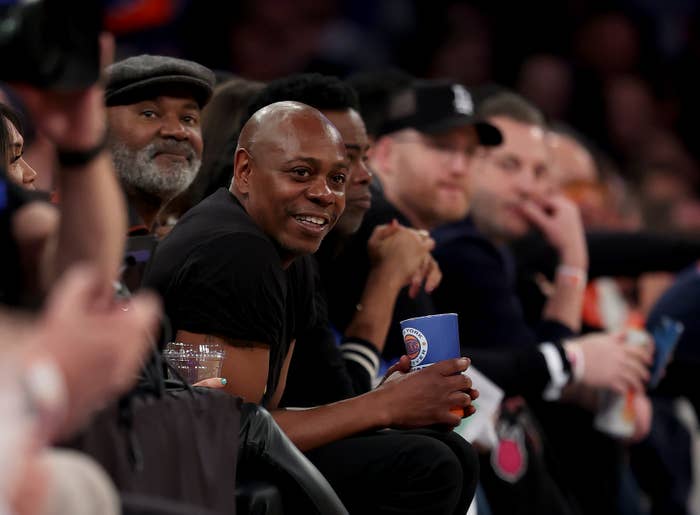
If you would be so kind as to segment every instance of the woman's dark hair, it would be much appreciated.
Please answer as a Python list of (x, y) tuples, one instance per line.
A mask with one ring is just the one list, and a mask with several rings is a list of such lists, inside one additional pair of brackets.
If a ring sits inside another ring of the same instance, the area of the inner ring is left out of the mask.
[(24, 133), (20, 119), (13, 109), (4, 104), (0, 103), (0, 131), (0, 165), (6, 170), (14, 156), (12, 147), (13, 143), (10, 131), (6, 123), (6, 121), (12, 124), (20, 134)]

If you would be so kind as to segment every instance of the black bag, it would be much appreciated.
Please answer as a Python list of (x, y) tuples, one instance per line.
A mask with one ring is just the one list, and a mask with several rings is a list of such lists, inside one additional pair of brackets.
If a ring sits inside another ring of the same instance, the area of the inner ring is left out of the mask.
[(195, 388), (182, 381), (165, 381), (160, 353), (156, 351), (145, 369), (141, 381), (131, 392), (99, 413), (83, 433), (77, 436), (68, 446), (84, 452), (98, 461), (111, 477), (120, 492), (177, 501), (222, 514), (235, 514), (235, 487), (240, 421), (241, 400), (224, 392), (205, 388)]

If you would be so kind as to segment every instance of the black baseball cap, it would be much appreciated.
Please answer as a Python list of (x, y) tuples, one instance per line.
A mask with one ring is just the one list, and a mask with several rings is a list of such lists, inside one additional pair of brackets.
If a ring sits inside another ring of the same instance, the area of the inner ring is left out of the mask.
[(476, 130), (481, 144), (485, 146), (499, 145), (503, 139), (499, 129), (475, 115), (474, 104), (471, 93), (461, 84), (439, 80), (417, 80), (411, 86), (396, 93), (390, 100), (386, 119), (380, 131), (380, 136), (408, 128), (412, 128), (422, 133), (433, 134), (444, 132), (454, 128), (472, 125)]
[(213, 72), (207, 68), (195, 62), (166, 56), (150, 55), (145, 54), (128, 58), (113, 64), (106, 69), (105, 102), (107, 106), (126, 105), (135, 103), (147, 99), (169, 87), (178, 87), (190, 92), (201, 108), (207, 103), (212, 94), (215, 83), (215, 77)]

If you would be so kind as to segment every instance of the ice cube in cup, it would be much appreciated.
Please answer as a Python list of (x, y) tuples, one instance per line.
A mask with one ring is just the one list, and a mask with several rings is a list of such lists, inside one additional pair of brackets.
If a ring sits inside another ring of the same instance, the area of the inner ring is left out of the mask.
[(180, 374), (188, 383), (193, 384), (208, 378), (220, 377), (225, 351), (224, 345), (219, 343), (203, 343), (169, 342), (163, 352), (163, 356)]

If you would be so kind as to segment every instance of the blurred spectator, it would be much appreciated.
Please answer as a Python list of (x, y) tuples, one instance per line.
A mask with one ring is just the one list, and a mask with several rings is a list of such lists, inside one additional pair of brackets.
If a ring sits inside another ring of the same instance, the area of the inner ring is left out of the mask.
[(388, 69), (379, 71), (355, 73), (346, 80), (358, 94), (360, 113), (363, 119), (371, 144), (378, 137), (386, 120), (389, 100), (394, 93), (409, 86), (415, 79), (409, 74), (398, 69)]
[(647, 84), (639, 78), (628, 76), (619, 76), (610, 79), (606, 84), (604, 92), (606, 104), (607, 124), (610, 141), (617, 155), (625, 159), (634, 159), (642, 147), (644, 141), (657, 123), (654, 100)]
[(491, 64), (492, 60), (491, 49), (491, 35), (489, 31), (489, 22), (476, 8), (465, 3), (457, 2), (450, 2), (447, 7), (446, 14), (447, 26), (445, 32), (440, 34), (441, 43), (434, 52), (427, 76), (434, 78), (448, 78), (468, 86), (477, 86), (485, 83), (492, 78)]
[(0, 131), (0, 162), (7, 172), (10, 179), (27, 189), (36, 189), (34, 182), (38, 173), (23, 159), (24, 149), (24, 138), (22, 132), (22, 126), (19, 117), (6, 105), (0, 103), (0, 116), (3, 127)]
[(602, 79), (607, 79), (620, 74), (634, 72), (639, 62), (641, 51), (639, 30), (630, 18), (622, 12), (613, 11), (593, 16), (580, 27), (575, 37), (575, 51), (581, 65), (597, 74)]
[(527, 58), (521, 66), (517, 84), (518, 91), (526, 98), (533, 102), (544, 114), (549, 120), (561, 120), (567, 118), (571, 102), (573, 83), (572, 73), (570, 64), (562, 57), (550, 54), (536, 54)]

